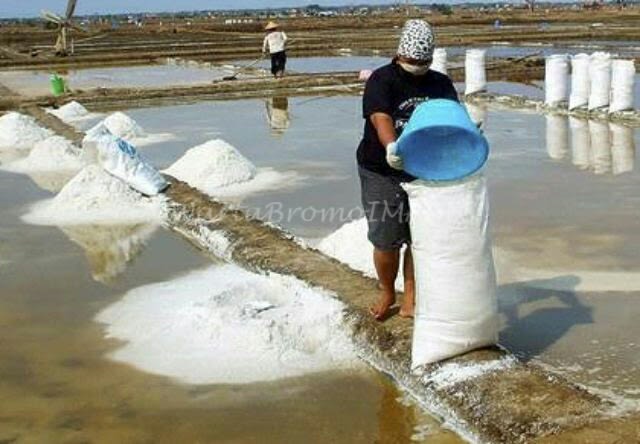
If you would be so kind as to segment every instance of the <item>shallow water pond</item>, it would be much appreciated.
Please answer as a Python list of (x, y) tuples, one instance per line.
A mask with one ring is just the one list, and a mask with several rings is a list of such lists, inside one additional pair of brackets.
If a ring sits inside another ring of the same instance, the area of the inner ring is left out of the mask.
[[(101, 88), (150, 88), (154, 87), (188, 85), (209, 83), (215, 80), (220, 80), (231, 72), (220, 67), (203, 68), (194, 64), (185, 66), (167, 65), (156, 65), (127, 67), (93, 68), (57, 71), (57, 73), (65, 78), (66, 83), (71, 90), (83, 90)], [(50, 93), (49, 80), (52, 72), (32, 71), (5, 71), (0, 73), (0, 82), (16, 92), (27, 96), (36, 95), (45, 95)]]

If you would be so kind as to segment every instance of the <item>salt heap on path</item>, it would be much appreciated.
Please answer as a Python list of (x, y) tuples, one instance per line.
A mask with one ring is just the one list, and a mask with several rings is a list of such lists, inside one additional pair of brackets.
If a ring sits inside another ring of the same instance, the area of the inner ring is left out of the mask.
[(164, 172), (206, 193), (215, 195), (219, 188), (248, 181), (254, 178), (257, 172), (256, 167), (234, 147), (220, 139), (216, 139), (190, 149), (183, 156)]
[(83, 165), (80, 150), (76, 147), (68, 140), (60, 136), (51, 136), (37, 143), (26, 158), (13, 162), (2, 168), (11, 171), (24, 173), (37, 172), (72, 171), (79, 171)]
[(107, 117), (103, 122), (112, 134), (120, 138), (127, 140), (131, 140), (137, 138), (145, 137), (146, 135), (145, 131), (137, 124), (137, 122), (127, 115), (121, 112), (116, 112)]
[(108, 337), (126, 341), (125, 345), (110, 355), (113, 359), (135, 366), (145, 371), (174, 378), (189, 384), (240, 384), (274, 380), (339, 369), (352, 369), (360, 366), (351, 341), (343, 325), (343, 305), (328, 294), (312, 288), (294, 278), (273, 274), (267, 276), (251, 273), (233, 265), (214, 266), (165, 282), (148, 285), (130, 291), (118, 302), (98, 314), (97, 320), (105, 324)]
[(85, 168), (66, 185), (55, 198), (37, 204), (32, 207), (30, 212), (23, 217), (26, 222), (39, 225), (76, 225), (89, 224), (106, 225), (160, 221), (162, 214), (164, 199), (160, 197), (148, 198), (135, 191), (122, 181), (108, 174), (99, 165), (91, 165)]
[(64, 122), (69, 123), (88, 118), (91, 114), (85, 107), (76, 101), (71, 102), (66, 104), (57, 109), (53, 109), (46, 111), (53, 115), (54, 115)]
[(14, 112), (10, 112), (0, 118), (0, 149), (4, 148), (24, 150), (25, 149), (31, 149), (37, 143), (53, 135), (52, 132), (39, 126), (33, 117)]

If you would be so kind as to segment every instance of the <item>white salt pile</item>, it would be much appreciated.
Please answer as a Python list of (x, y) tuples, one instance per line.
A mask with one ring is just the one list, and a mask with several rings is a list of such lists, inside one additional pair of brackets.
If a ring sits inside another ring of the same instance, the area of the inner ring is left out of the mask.
[(0, 149), (6, 148), (19, 150), (30, 149), (37, 143), (53, 135), (50, 131), (39, 126), (33, 117), (14, 112), (10, 112), (0, 118)]
[[(373, 278), (377, 277), (373, 259), (373, 246), (369, 241), (367, 236), (368, 232), (368, 226), (365, 217), (346, 223), (337, 230), (323, 239), (317, 244), (316, 248), (323, 253), (347, 265), (351, 268)], [(404, 286), (402, 258), (396, 284), (396, 289), (403, 292)]]
[(291, 187), (301, 183), (302, 179), (296, 172), (280, 172), (270, 168), (257, 168), (234, 147), (221, 139), (216, 139), (190, 149), (177, 161), (164, 172), (181, 180), (211, 196), (224, 198), (245, 196), (256, 192)]
[(99, 313), (97, 320), (105, 324), (108, 337), (126, 341), (125, 345), (111, 354), (112, 358), (151, 373), (168, 376), (189, 384), (240, 384), (274, 380), (330, 370), (353, 368), (360, 365), (348, 335), (342, 326), (342, 304), (328, 295), (316, 290), (293, 278), (276, 275), (263, 276), (248, 272), (234, 265), (225, 265), (206, 268), (166, 282), (149, 285), (132, 290), (120, 301)]
[(368, 276), (372, 277), (376, 276), (373, 260), (373, 246), (367, 238), (367, 233), (368, 229), (366, 219), (362, 218), (347, 223), (325, 238), (318, 244), (317, 249), (323, 253), (347, 265), (353, 269), (361, 272)]
[(134, 119), (122, 112), (117, 112), (110, 115), (87, 132), (90, 132), (99, 125), (104, 124), (112, 134), (119, 138), (126, 140), (138, 147), (146, 146), (175, 139), (175, 135), (168, 133), (164, 133), (148, 134)]
[(78, 171), (82, 169), (83, 163), (81, 159), (81, 152), (73, 143), (61, 136), (51, 136), (41, 141), (37, 142), (27, 157), (3, 166), (2, 169), (21, 173), (62, 171), (66, 172), (71, 171)]
[(177, 161), (164, 172), (173, 176), (204, 192), (213, 193), (219, 188), (248, 181), (254, 178), (257, 172), (256, 167), (234, 147), (221, 139), (216, 139), (190, 149)]
[(57, 109), (50, 109), (46, 111), (53, 115), (54, 115), (64, 122), (70, 124), (79, 121), (88, 119), (93, 117), (97, 114), (90, 113), (83, 105), (75, 101), (66, 104)]
[(39, 225), (78, 225), (87, 224), (108, 225), (157, 221), (161, 220), (163, 212), (164, 199), (160, 197), (148, 198), (135, 191), (122, 181), (110, 175), (97, 165), (90, 165), (84, 169), (67, 184), (55, 198), (35, 204), (23, 218), (26, 222)]
[(137, 122), (127, 115), (121, 112), (117, 112), (108, 116), (103, 122), (110, 132), (117, 137), (128, 140), (147, 136), (145, 132), (137, 123)]

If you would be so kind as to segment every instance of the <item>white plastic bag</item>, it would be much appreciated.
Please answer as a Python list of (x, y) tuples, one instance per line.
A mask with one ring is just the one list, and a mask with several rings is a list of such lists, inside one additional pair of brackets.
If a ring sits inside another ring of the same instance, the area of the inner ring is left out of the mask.
[(634, 108), (634, 85), (636, 72), (633, 60), (615, 60), (612, 62), (611, 83), (611, 97), (609, 109), (610, 113), (630, 110)]
[(605, 107), (609, 105), (611, 86), (611, 59), (609, 53), (597, 52), (591, 55), (589, 68), (590, 84), (590, 92), (588, 106), (589, 111)]
[(595, 120), (589, 120), (589, 129), (591, 141), (592, 164), (595, 174), (603, 174), (611, 172), (612, 161), (611, 150), (611, 138), (608, 123)]
[(552, 159), (559, 160), (565, 158), (569, 149), (569, 139), (568, 120), (567, 116), (547, 114), (545, 117), (546, 121), (546, 140), (548, 156)]
[(611, 139), (612, 170), (614, 174), (622, 174), (628, 172), (632, 172), (634, 169), (635, 145), (634, 134), (634, 129), (624, 125), (614, 123), (610, 123)]
[(589, 70), (590, 58), (588, 54), (581, 53), (572, 57), (571, 64), (572, 73), (571, 76), (571, 91), (569, 101), (569, 109), (572, 110), (581, 107), (585, 107), (588, 105), (590, 90), (590, 85)]
[(569, 66), (567, 56), (563, 54), (554, 54), (546, 58), (545, 69), (545, 104), (551, 106), (555, 106), (567, 100), (569, 95), (568, 88), (568, 84)]
[(591, 165), (591, 144), (588, 124), (587, 120), (574, 117), (569, 117), (569, 122), (571, 133), (572, 163), (581, 170), (589, 169)]
[(446, 185), (417, 181), (403, 185), (409, 196), (411, 212), (412, 249), (416, 274), (416, 308), (412, 350), (412, 368), (446, 359), (479, 348), (495, 344), (498, 338), (498, 320), (495, 273), (489, 233), (489, 208), (486, 181), (482, 175)]
[(430, 69), (441, 73), (447, 75), (447, 53), (445, 48), (435, 48), (433, 56), (433, 61), (431, 65)]
[(486, 50), (471, 49), (466, 51), (465, 66), (465, 81), (466, 85), (465, 90), (465, 94), (467, 95), (479, 92), (485, 91), (487, 86), (485, 63), (485, 58)]
[(89, 152), (96, 151), (98, 161), (105, 171), (122, 180), (134, 189), (145, 195), (152, 196), (159, 194), (170, 185), (159, 172), (139, 155), (133, 146), (124, 140), (113, 135), (104, 124), (99, 124), (88, 132), (83, 141), (83, 148)]

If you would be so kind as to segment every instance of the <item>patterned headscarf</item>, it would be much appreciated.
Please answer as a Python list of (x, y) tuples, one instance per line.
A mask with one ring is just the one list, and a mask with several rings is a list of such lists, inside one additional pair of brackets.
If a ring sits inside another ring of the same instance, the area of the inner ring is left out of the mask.
[(435, 46), (435, 37), (431, 27), (425, 20), (413, 19), (407, 21), (404, 25), (397, 54), (411, 59), (425, 61), (432, 59)]

